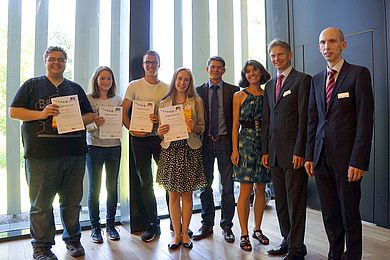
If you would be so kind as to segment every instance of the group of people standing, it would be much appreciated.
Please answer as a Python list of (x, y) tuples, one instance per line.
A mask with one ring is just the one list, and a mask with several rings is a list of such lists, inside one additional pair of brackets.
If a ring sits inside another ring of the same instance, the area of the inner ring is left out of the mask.
[[(151, 241), (161, 234), (153, 185), (152, 157), (158, 166), (156, 182), (166, 189), (173, 236), (167, 247), (172, 251), (182, 246), (191, 250), (194, 240), (200, 240), (212, 235), (215, 222), (215, 208), (212, 184), (214, 177), (214, 164), (216, 158), (221, 182), (221, 214), (220, 225), (225, 241), (231, 243), (236, 240), (232, 230), (235, 207), (233, 181), (240, 182), (240, 192), (237, 204), (237, 211), (241, 232), (239, 246), (246, 251), (252, 251), (250, 236), (266, 246), (270, 241), (261, 229), (265, 204), (265, 185), (272, 180), (279, 226), (283, 239), (279, 247), (267, 251), (271, 255), (284, 255), (283, 259), (303, 259), (308, 252), (304, 243), (308, 176), (315, 176), (320, 199), (324, 223), (330, 246), (328, 255), (329, 259), (360, 259), (362, 254), (361, 218), (359, 213), (360, 185), (363, 174), (368, 168), (373, 126), (373, 96), (369, 71), (363, 67), (347, 63), (342, 56), (346, 43), (341, 29), (331, 27), (323, 30), (319, 37), (319, 49), (327, 63), (327, 69), (313, 77), (295, 70), (291, 64), (293, 56), (290, 44), (278, 39), (269, 42), (268, 53), (277, 74), (273, 79), (262, 64), (255, 60), (248, 60), (242, 68), (239, 86), (228, 84), (221, 79), (226, 70), (224, 59), (218, 55), (210, 58), (205, 69), (209, 77), (208, 81), (196, 87), (190, 69), (182, 68), (176, 69), (169, 86), (158, 79), (160, 56), (155, 51), (147, 51), (143, 57), (144, 77), (130, 82), (123, 100), (117, 95), (114, 75), (109, 67), (99, 66), (91, 77), (90, 92), (87, 96), (79, 85), (63, 77), (67, 56), (61, 47), (49, 47), (45, 52), (46, 75), (26, 81), (19, 90), (10, 106), (10, 117), (23, 121), (22, 133), (26, 162), (26, 175), (30, 191), (31, 210), (30, 215), (33, 255), (34, 259), (57, 259), (51, 250), (55, 232), (52, 204), (55, 194), (59, 193), (63, 236), (69, 253), (74, 257), (84, 255), (84, 250), (80, 242), (79, 214), (85, 165), (87, 165), (89, 181), (88, 205), (92, 228), (91, 239), (97, 243), (103, 242), (99, 214), (99, 195), (103, 164), (106, 170), (107, 203), (106, 232), (110, 239), (116, 240), (120, 238), (114, 224), (117, 201), (117, 185), (121, 152), (121, 139), (100, 139), (97, 133), (106, 120), (97, 113), (99, 106), (122, 106), (123, 125), (129, 130), (131, 119), (129, 111), (136, 100), (155, 102), (157, 109), (148, 118), (154, 125), (152, 133), (131, 131), (131, 147), (141, 188), (140, 196), (145, 207), (146, 231), (140, 236), (143, 241)], [(58, 114), (58, 107), (50, 102), (51, 97), (77, 95), (84, 124), (88, 126), (86, 130), (60, 136), (52, 126), (52, 118)], [(191, 110), (191, 117), (185, 119), (189, 138), (170, 142), (163, 138), (170, 131), (170, 125), (160, 123), (158, 109), (178, 105)], [(192, 212), (192, 192), (201, 188), (201, 226), (195, 234), (189, 229)], [(250, 195), (254, 193), (253, 211), (254, 219), (253, 230), (249, 231)]]

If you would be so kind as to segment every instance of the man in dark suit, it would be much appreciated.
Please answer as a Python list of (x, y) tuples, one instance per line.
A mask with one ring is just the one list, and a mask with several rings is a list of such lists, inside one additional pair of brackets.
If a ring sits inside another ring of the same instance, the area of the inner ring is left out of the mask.
[(240, 89), (238, 87), (227, 83), (222, 80), (222, 77), (225, 72), (225, 62), (223, 58), (219, 56), (213, 56), (208, 61), (206, 71), (209, 76), (209, 81), (197, 87), (196, 90), (199, 96), (203, 99), (205, 109), (205, 130), (203, 138), (202, 154), (204, 163), (207, 185), (201, 192), (200, 196), (202, 207), (202, 226), (193, 237), (194, 240), (199, 240), (204, 238), (213, 233), (215, 210), (214, 200), (212, 186), (214, 175), (214, 162), (217, 157), (218, 167), (222, 189), (221, 194), (221, 217), (220, 224), (224, 238), (228, 242), (234, 242), (235, 237), (231, 229), (233, 225), (232, 221), (235, 209), (235, 204), (232, 171), (232, 164), (230, 158), (232, 150), (231, 136), (232, 124), (232, 102), (234, 93)]
[[(342, 51), (347, 47), (342, 31), (337, 28), (325, 28), (319, 36), (319, 49), (327, 63), (327, 69), (314, 76), (312, 82), (309, 101), (306, 155), (305, 167), (308, 175), (315, 177), (320, 200), (324, 224), (330, 246), (328, 254), (328, 259), (362, 259), (362, 229), (359, 208), (361, 193), (361, 182), (364, 172), (368, 170), (373, 130), (373, 122), (374, 104), (370, 73), (367, 68), (347, 63), (342, 56)], [(344, 252), (344, 243), (346, 239), (346, 251)]]
[(310, 88), (311, 76), (297, 71), (291, 66), (292, 52), (289, 44), (279, 39), (274, 39), (269, 45), (268, 51), (272, 62), (277, 71), (277, 76), (266, 84), (264, 97), (262, 137), (263, 151), (262, 162), (267, 168), (271, 168), (271, 173), (275, 196), (276, 208), (283, 241), (279, 247), (268, 251), (272, 255), (282, 255), (288, 253), (283, 259), (303, 259), (307, 252), (304, 242), (307, 194), (307, 176), (303, 167), (306, 143), (307, 111), (308, 100)]

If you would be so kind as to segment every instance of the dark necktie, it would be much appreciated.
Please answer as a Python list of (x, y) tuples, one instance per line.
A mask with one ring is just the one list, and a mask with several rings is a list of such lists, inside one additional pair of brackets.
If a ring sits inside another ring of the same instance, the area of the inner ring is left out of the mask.
[(219, 86), (217, 85), (218, 86), (213, 85), (212, 87), (211, 85), (212, 92), (213, 90), (211, 101), (211, 115), (210, 130), (210, 134), (213, 136), (218, 136), (218, 109), (219, 105), (218, 90)]
[(279, 74), (278, 76), (276, 85), (275, 90), (275, 100), (277, 100), (280, 93), (282, 87), (282, 83), (284, 75), (283, 74)]
[(328, 107), (331, 98), (335, 83), (335, 77), (334, 77), (336, 72), (338, 72), (332, 69), (328, 71), (328, 76), (326, 88), (326, 103)]

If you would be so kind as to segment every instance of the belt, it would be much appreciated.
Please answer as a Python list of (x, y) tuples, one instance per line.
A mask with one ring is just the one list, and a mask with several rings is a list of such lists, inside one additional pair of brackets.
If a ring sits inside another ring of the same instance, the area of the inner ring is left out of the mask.
[(255, 120), (253, 121), (240, 121), (241, 127), (244, 128), (248, 128), (257, 129), (257, 130), (261, 128), (261, 121)]
[(208, 138), (209, 140), (215, 142), (217, 141), (229, 139), (229, 135), (227, 134), (224, 135), (210, 136), (208, 136)]

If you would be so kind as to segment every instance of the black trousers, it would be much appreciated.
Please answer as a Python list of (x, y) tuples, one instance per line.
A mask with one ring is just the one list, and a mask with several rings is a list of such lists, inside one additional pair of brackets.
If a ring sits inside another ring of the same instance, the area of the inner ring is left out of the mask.
[[(361, 195), (361, 180), (354, 182), (348, 182), (348, 165), (340, 166), (335, 162), (329, 162), (323, 152), (320, 158), (319, 162), (314, 170), (317, 188), (318, 189), (321, 206), (324, 225), (330, 246), (328, 256), (329, 259), (348, 259), (359, 260), (362, 256), (362, 228), (359, 207)], [(346, 239), (346, 250), (344, 253), (345, 241)]]
[(275, 194), (275, 200), (280, 229), (285, 242), (287, 242), (288, 248), (288, 253), (297, 256), (304, 256), (308, 253), (305, 244), (304, 246), (304, 241), (306, 217), (307, 195), (307, 189), (308, 177), (303, 167), (297, 170), (290, 168), (282, 168), (276, 165), (271, 170), (272, 181)]

